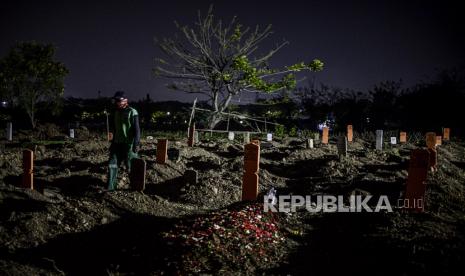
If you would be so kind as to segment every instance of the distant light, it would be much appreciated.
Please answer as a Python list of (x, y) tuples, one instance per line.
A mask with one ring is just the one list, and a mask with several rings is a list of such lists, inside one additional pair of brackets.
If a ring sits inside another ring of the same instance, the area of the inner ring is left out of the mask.
[(2, 101), (1, 104), (4, 108), (8, 103), (6, 101)]
[(184, 123), (187, 123), (187, 120), (184, 120)]
[(170, 114), (170, 112), (166, 112), (166, 115), (169, 116)]
[(322, 122), (324, 123), (319, 123), (318, 126), (317, 126), (320, 131), (325, 127), (327, 127), (327, 126), (326, 122)]
[(243, 122), (244, 121), (240, 120), (240, 124), (243, 124)]

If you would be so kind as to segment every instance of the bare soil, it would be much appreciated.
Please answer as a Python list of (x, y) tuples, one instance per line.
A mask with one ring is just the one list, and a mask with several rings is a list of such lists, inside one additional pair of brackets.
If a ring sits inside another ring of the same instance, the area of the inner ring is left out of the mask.
[[(108, 192), (105, 188), (109, 144), (105, 141), (87, 139), (93, 136), (83, 130), (83, 136), (74, 140), (68, 139), (63, 142), (43, 144), (2, 142), (0, 162), (0, 273), (6, 275), (103, 275), (226, 274), (318, 275), (336, 273), (382, 275), (451, 274), (465, 262), (465, 144), (461, 141), (446, 143), (438, 148), (438, 172), (429, 175), (427, 182), (426, 212), (414, 213), (397, 210), (391, 213), (312, 213), (302, 210), (292, 213), (263, 213), (263, 196), (255, 203), (240, 203), (243, 162), (243, 146), (241, 141), (203, 140), (193, 148), (188, 148), (185, 141), (170, 141), (170, 159), (165, 165), (155, 164), (156, 140), (143, 140), (140, 155), (147, 163), (147, 183), (144, 193), (129, 190), (128, 174), (121, 169), (118, 191)], [(418, 146), (410, 144), (388, 146), (381, 152), (373, 150), (373, 143), (358, 137), (349, 146), (349, 156), (339, 159), (334, 139), (329, 146), (316, 143), (316, 148), (306, 149), (304, 139), (289, 138), (262, 144), (260, 167), (260, 192), (262, 196), (273, 186), (280, 195), (311, 195), (326, 194), (347, 196), (353, 194), (387, 195), (394, 204), (405, 189), (410, 150)], [(26, 146), (35, 150), (35, 190), (20, 189), (22, 169), (22, 151)], [(198, 184), (188, 183), (184, 172), (190, 168), (198, 172)]]

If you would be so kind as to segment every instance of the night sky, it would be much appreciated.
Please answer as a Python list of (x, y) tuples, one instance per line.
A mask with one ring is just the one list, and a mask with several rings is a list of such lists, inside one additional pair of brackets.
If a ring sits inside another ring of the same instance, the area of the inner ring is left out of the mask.
[(154, 46), (153, 38), (171, 36), (175, 31), (174, 20), (186, 24), (195, 21), (198, 10), (206, 12), (210, 3), (214, 4), (216, 14), (225, 21), (229, 21), (233, 15), (237, 15), (240, 23), (249, 26), (273, 24), (274, 35), (261, 46), (264, 51), (284, 39), (291, 42), (272, 59), (272, 66), (282, 66), (318, 58), (325, 62), (325, 71), (318, 73), (307, 73), (308, 76), (328, 85), (365, 91), (380, 81), (404, 79), (405, 85), (409, 86), (434, 76), (437, 69), (445, 69), (465, 65), (465, 20), (458, 5), (450, 1), (223, 1), (135, 1), (125, 0), (121, 1), (2, 1), (0, 8), (0, 57), (4, 57), (15, 42), (32, 40), (51, 43), (58, 47), (57, 58), (67, 66), (71, 72), (65, 81), (66, 87), (65, 96), (86, 97), (97, 97), (97, 91), (102, 91), (102, 96), (110, 96), (117, 90), (123, 90), (134, 99), (143, 98), (148, 92), (154, 100), (175, 100), (190, 101), (192, 97), (164, 88), (168, 80), (154, 78), (152, 74), (153, 58), (162, 56), (158, 48)]

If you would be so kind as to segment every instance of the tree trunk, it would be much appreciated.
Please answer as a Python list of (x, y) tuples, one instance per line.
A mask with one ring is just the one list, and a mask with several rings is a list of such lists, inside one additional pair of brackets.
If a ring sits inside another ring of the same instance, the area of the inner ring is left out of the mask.
[(31, 104), (30, 109), (28, 113), (29, 116), (31, 121), (31, 125), (33, 130), (36, 128), (35, 115), (35, 110), (34, 101), (35, 100), (31, 99)]
[(209, 117), (208, 120), (210, 129), (214, 129), (215, 126), (219, 123), (220, 123), (223, 117), (222, 112), (223, 112), (227, 109), (230, 104), (233, 94), (229, 93), (227, 97), (220, 103), (218, 103), (219, 99), (218, 97), (218, 93), (215, 93), (213, 99), (213, 107), (214, 109), (212, 113)]
[(209, 127), (210, 129), (214, 129), (218, 123), (220, 123), (222, 119), (222, 115), (218, 112), (213, 112), (209, 117), (208, 119), (209, 123)]
[(30, 118), (31, 120), (31, 124), (33, 131), (36, 127), (36, 123), (34, 118), (34, 114), (33, 112)]

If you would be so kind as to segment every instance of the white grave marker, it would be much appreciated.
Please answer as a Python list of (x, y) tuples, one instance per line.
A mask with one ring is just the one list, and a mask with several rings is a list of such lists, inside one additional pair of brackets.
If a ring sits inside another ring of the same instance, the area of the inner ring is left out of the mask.
[(397, 139), (398, 138), (394, 137), (389, 138), (391, 139), (391, 143), (392, 145), (396, 145), (397, 143)]
[(69, 132), (69, 137), (73, 139), (75, 138), (75, 134), (74, 129), (70, 129)]
[(307, 143), (308, 148), (313, 148), (314, 147), (314, 143), (313, 139), (309, 139), (308, 138)]
[(383, 130), (376, 130), (376, 149), (378, 150), (382, 150), (383, 146)]
[(267, 136), (267, 141), (270, 142), (272, 141), (272, 133), (268, 133)]
[(12, 141), (12, 133), (13, 135), (12, 128), (12, 123), (10, 122), (7, 123), (6, 132), (6, 138), (8, 141)]
[(244, 135), (244, 144), (246, 144), (250, 143), (250, 133), (248, 132), (246, 132), (242, 135)]
[(198, 131), (194, 131), (194, 142), (195, 144), (199, 143), (199, 132)]
[(235, 140), (234, 139), (234, 132), (229, 132), (228, 135), (228, 139), (231, 141)]

